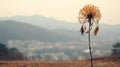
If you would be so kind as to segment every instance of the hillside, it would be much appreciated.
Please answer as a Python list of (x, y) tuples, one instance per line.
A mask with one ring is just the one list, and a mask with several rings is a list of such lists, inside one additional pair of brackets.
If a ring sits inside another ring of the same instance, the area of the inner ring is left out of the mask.
[(7, 20), (9, 21), (0, 21), (0, 42), (3, 43), (7, 42), (9, 40), (34, 40), (43, 41), (50, 42), (65, 41), (71, 41), (71, 38), (67, 36), (62, 35), (46, 29), (39, 27), (29, 24), (15, 21)]
[[(34, 15), (32, 16), (20, 16), (6, 17), (1, 17), (0, 20), (12, 20), (20, 22), (24, 22), (25, 23), (30, 24), (44, 28), (48, 30), (52, 30), (59, 33), (69, 36), (75, 35), (73, 36), (78, 37), (80, 35), (78, 31), (79, 31), (80, 27), (80, 24), (77, 22), (72, 22), (72, 23), (64, 21), (59, 20), (52, 18), (39, 15)], [(120, 29), (119, 31), (120, 27), (119, 23), (118, 25), (101, 24), (98, 26), (100, 26), (100, 30), (98, 34), (97, 38), (103, 38), (101, 39), (106, 38), (106, 34), (108, 36), (110, 36), (110, 38), (117, 38), (115, 37), (120, 38), (118, 37), (120, 33)], [(70, 34), (71, 32), (72, 34), (73, 35)]]

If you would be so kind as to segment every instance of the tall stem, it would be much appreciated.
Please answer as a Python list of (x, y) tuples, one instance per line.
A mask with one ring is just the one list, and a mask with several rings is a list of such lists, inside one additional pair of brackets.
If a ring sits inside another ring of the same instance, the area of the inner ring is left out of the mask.
[(88, 37), (89, 47), (90, 55), (91, 63), (91, 67), (93, 67), (93, 63), (92, 54), (90, 41), (90, 29), (91, 19), (88, 20), (89, 24), (89, 30)]

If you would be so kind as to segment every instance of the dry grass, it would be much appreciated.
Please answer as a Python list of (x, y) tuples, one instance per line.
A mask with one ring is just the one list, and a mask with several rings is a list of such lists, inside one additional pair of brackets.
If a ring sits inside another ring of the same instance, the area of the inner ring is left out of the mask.
[[(90, 67), (90, 63), (89, 60), (84, 60), (80, 61), (0, 61), (0, 67)], [(94, 67), (120, 67), (120, 59), (119, 61), (120, 58), (116, 58), (111, 57), (107, 58), (104, 58), (94, 59), (94, 61), (93, 64), (94, 62)]]

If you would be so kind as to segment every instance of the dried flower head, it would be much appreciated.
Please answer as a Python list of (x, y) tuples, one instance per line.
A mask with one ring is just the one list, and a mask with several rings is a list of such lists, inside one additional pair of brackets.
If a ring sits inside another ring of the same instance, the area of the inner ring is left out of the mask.
[[(80, 10), (78, 19), (79, 21), (82, 25), (80, 30), (81, 34), (84, 34), (85, 32), (85, 30), (87, 34), (88, 33), (89, 33), (92, 28), (92, 27), (95, 22), (97, 26), (96, 27), (94, 31), (94, 35), (97, 35), (98, 29), (99, 31), (98, 23), (101, 18), (101, 14), (98, 8), (95, 6), (91, 4), (86, 5), (85, 7)], [(90, 26), (90, 29), (88, 30), (86, 31), (86, 29), (85, 25), (83, 25), (87, 22), (88, 22)]]

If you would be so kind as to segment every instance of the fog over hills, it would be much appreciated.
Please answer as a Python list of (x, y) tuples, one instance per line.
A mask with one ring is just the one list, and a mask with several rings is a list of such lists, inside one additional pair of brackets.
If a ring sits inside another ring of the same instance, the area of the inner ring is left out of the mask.
[[(51, 30), (56, 31), (63, 34), (70, 35), (68, 34), (73, 33), (73, 35), (75, 31), (76, 36), (77, 34), (76, 34), (78, 31), (79, 33), (80, 26), (80, 24), (76, 22), (72, 23), (71, 23), (64, 21), (58, 20), (51, 18), (38, 15), (34, 15), (32, 16), (20, 16), (6, 17), (0, 18), (2, 20), (12, 20), (20, 22), (22, 22), (30, 24), (44, 28), (48, 30)], [(115, 38), (119, 36), (120, 32), (120, 24), (116, 25), (101, 24), (98, 26), (100, 26), (100, 30), (98, 36), (96, 37), (104, 38), (102, 37), (107, 38), (106, 35), (114, 38), (115, 36)], [(78, 32), (78, 35), (81, 35), (79, 34)]]
[[(44, 16), (40, 16), (40, 15), (33, 15), (33, 16), (13, 16), (13, 17), (2, 17), (2, 18), (0, 18), (1, 20), (12, 20), (17, 22), (19, 22), (18, 24), (14, 25), (15, 24), (15, 22), (12, 24), (12, 21), (10, 21), (11, 23), (9, 23), (9, 21), (5, 21), (8, 22), (8, 25), (10, 24), (10, 25), (13, 25), (14, 28), (16, 26), (17, 27), (17, 25), (21, 25), (22, 24), (22, 26), (20, 26), (21, 27), (24, 26), (26, 28), (27, 31), (23, 33), (27, 33), (28, 32), (32, 34), (34, 33), (34, 35), (37, 35), (32, 37), (32, 38), (36, 38), (39, 39), (40, 37), (39, 36), (43, 36), (44, 32), (42, 33), (40, 32), (40, 30), (38, 31), (38, 28), (41, 28), (42, 29), (42, 31), (47, 31), (47, 33), (45, 32), (46, 35), (46, 37), (42, 37), (42, 40), (44, 40), (45, 38), (48, 38), (48, 40), (51, 40), (51, 39), (49, 39), (49, 37), (51, 37), (51, 35), (49, 35), (49, 33), (51, 34), (54, 34), (54, 36), (56, 35), (56, 37), (55, 38), (53, 37), (53, 42), (55, 40), (55, 41), (58, 41), (60, 36), (61, 37), (60, 39), (62, 40), (63, 39), (64, 40), (65, 38), (68, 38), (68, 41), (69, 39), (73, 38), (72, 40), (75, 40), (75, 41), (81, 41), (81, 38), (83, 40), (88, 38), (87, 38), (80, 35), (79, 29), (80, 29), (80, 24), (79, 23), (69, 23), (70, 22), (60, 21), (60, 20), (57, 20), (53, 18), (45, 17)], [(119, 42), (120, 41), (120, 24), (117, 25), (100, 24), (99, 26), (100, 26), (100, 29), (98, 33), (98, 36), (95, 37), (95, 36), (92, 35), (92, 37), (95, 40), (99, 41), (99, 40), (103, 40), (103, 41), (110, 41), (111, 40), (111, 42)], [(29, 27), (32, 29), (32, 31), (29, 31)], [(28, 27), (24, 25), (28, 25)], [(32, 39), (29, 37), (28, 39)], [(57, 38), (58, 37), (58, 40), (56, 40)], [(4, 26), (1, 24), (2, 26), (1, 27)], [(1, 28), (1, 29), (4, 29), (4, 28)], [(65, 38), (62, 38), (62, 37), (65, 37)], [(23, 23), (21, 23), (22, 21)], [(25, 24), (23, 24), (24, 22)], [(32, 25), (30, 25), (31, 23)], [(9, 26), (7, 26), (8, 28)], [(16, 30), (17, 28), (15, 28)], [(34, 31), (33, 33), (32, 31)], [(57, 35), (59, 35), (59, 37)], [(39, 35), (38, 32), (39, 32)], [(34, 26), (34, 25), (36, 25)], [(48, 31), (50, 31), (48, 32)], [(21, 23), (21, 24), (20, 23)], [(6, 27), (6, 26), (5, 26)], [(31, 27), (30, 26), (31, 26)], [(36, 26), (36, 27), (35, 27)], [(37, 29), (36, 28), (37, 28)], [(25, 29), (24, 29), (25, 30)], [(27, 29), (28, 29), (28, 30)], [(32, 33), (31, 32), (32, 32)], [(40, 33), (41, 33), (41, 34)], [(48, 35), (48, 36), (47, 35)]]

